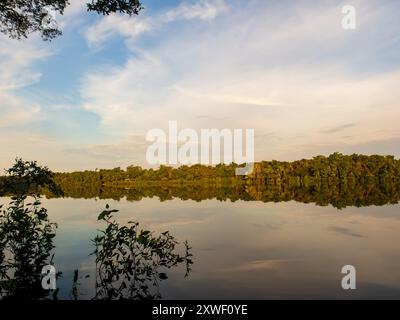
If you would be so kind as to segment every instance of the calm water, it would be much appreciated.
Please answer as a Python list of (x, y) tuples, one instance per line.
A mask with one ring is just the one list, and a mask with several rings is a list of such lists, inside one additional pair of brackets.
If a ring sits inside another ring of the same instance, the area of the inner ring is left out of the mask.
[[(80, 276), (78, 290), (80, 299), (91, 299), (94, 293), (95, 270), (94, 257), (89, 254), (94, 250), (91, 240), (104, 225), (96, 219), (106, 204), (121, 211), (115, 215), (120, 223), (132, 220), (140, 222), (141, 226), (157, 232), (169, 231), (181, 242), (187, 240), (193, 248), (194, 261), (193, 270), (188, 278), (184, 278), (185, 270), (181, 267), (171, 270), (168, 279), (161, 284), (160, 291), (164, 299), (258, 299), (313, 298), (400, 298), (400, 205), (375, 206), (359, 208), (351, 207), (341, 210), (329, 206), (325, 207), (294, 202), (266, 203), (254, 201), (221, 202), (217, 200), (208, 200), (197, 202), (190, 200), (184, 201), (177, 199), (161, 202), (155, 198), (147, 198), (140, 201), (83, 199), (58, 199), (44, 200), (43, 204), (49, 211), (50, 220), (58, 223), (54, 264), (63, 274), (56, 284), (60, 289), (59, 298), (70, 300), (74, 269), (78, 269)], [(357, 290), (344, 291), (341, 287), (341, 268), (345, 265), (354, 265), (357, 271)], [(8, 198), (2, 198), (1, 203), (7, 203)]]

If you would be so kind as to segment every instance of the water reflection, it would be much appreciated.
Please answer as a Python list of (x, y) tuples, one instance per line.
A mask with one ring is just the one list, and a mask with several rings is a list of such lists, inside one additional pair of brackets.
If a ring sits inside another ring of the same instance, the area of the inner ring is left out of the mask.
[[(135, 300), (161, 299), (160, 284), (168, 278), (167, 271), (184, 263), (186, 268), (185, 278), (190, 274), (192, 262), (191, 248), (188, 243), (184, 241), (184, 253), (180, 254), (177, 249), (178, 242), (167, 230), (156, 237), (152, 231), (139, 229), (139, 223), (130, 221), (125, 225), (120, 225), (112, 216), (119, 210), (110, 210), (108, 206), (97, 218), (107, 225), (93, 240), (95, 261), (95, 293), (93, 299), (98, 300), (128, 299)], [(27, 300), (34, 299), (57, 299), (58, 290), (44, 290), (42, 286), (42, 270), (45, 265), (53, 265), (53, 256), (50, 252), (55, 248), (53, 241), (57, 225), (48, 219), (47, 210), (41, 206), (40, 199), (35, 197), (33, 203), (25, 203), (27, 197), (15, 197), (8, 208), (4, 210), (0, 216), (0, 298), (7, 299)], [(75, 270), (70, 298), (75, 300), (79, 298), (79, 270)], [(62, 274), (58, 273), (56, 279)]]
[[(34, 162), (27, 162), (17, 159), (13, 167), (8, 170), (3, 188), (13, 195), (8, 206), (0, 211), (0, 299), (30, 300), (35, 299), (57, 299), (58, 288), (47, 289), (43, 284), (42, 274), (46, 266), (53, 265), (56, 232), (57, 224), (49, 220), (46, 208), (42, 206), (41, 196), (36, 194), (44, 188), (56, 196), (61, 196), (52, 179), (53, 174), (45, 167), (40, 167)], [(136, 300), (161, 298), (160, 283), (168, 278), (167, 270), (182, 264), (186, 265), (186, 278), (189, 274), (193, 263), (191, 249), (188, 243), (184, 242), (185, 254), (180, 254), (177, 250), (178, 241), (167, 231), (158, 236), (148, 230), (139, 229), (139, 223), (130, 221), (121, 225), (112, 216), (119, 210), (111, 210), (108, 205), (97, 218), (107, 225), (92, 241), (95, 248), (95, 293), (93, 299), (99, 300), (108, 299), (129, 299)], [(79, 270), (75, 270), (72, 288), (70, 294), (71, 299), (79, 299)], [(54, 281), (62, 275), (56, 272)]]
[[(85, 189), (66, 189), (66, 198), (42, 199), (52, 221), (58, 222), (57, 238), (53, 238), (57, 251), (56, 259), (64, 276), (57, 280), (60, 299), (155, 299), (160, 297), (170, 299), (204, 299), (357, 298), (400, 298), (400, 257), (399, 252), (400, 208), (398, 204), (398, 186), (365, 183), (356, 185), (351, 189), (343, 185), (329, 188), (323, 185), (303, 188), (238, 184), (220, 185), (143, 186), (131, 189), (95, 187), (92, 191)], [(181, 245), (175, 252), (162, 251), (150, 256), (152, 245), (145, 247), (143, 241), (160, 242), (163, 230), (168, 230), (178, 239), (189, 239), (196, 259), (196, 270), (184, 280), (185, 258), (192, 259)], [(142, 233), (132, 219), (161, 236), (149, 235), (136, 243), (136, 253), (146, 252), (136, 271), (141, 280), (133, 282), (132, 267), (139, 257), (127, 249), (133, 237), (124, 237), (129, 233), (138, 239)], [(347, 293), (341, 289), (341, 268), (349, 263), (357, 268), (357, 291)], [(98, 211), (108, 203), (121, 211), (117, 214), (108, 208), (98, 222)], [(162, 267), (160, 257), (164, 253), (172, 259)], [(110, 241), (117, 236), (125, 241)], [(74, 199), (93, 196), (93, 199)], [(167, 275), (169, 281), (162, 281)], [(128, 246), (123, 245), (128, 238)]]
[[(158, 234), (168, 229), (179, 240), (188, 240), (193, 249), (196, 262), (189, 277), (184, 279), (184, 264), (168, 271), (169, 278), (160, 287), (163, 299), (249, 299), (314, 298), (400, 298), (400, 257), (399, 253), (400, 205), (361, 208), (349, 207), (340, 211), (330, 206), (324, 207), (293, 202), (268, 203), (239, 201), (234, 203), (212, 200), (199, 202), (175, 200), (160, 203), (157, 199), (144, 199), (138, 202), (104, 200), (56, 199), (43, 200), (43, 205), (48, 209), (50, 220), (58, 223), (57, 236), (54, 240), (56, 247), (55, 261), (57, 269), (64, 274), (57, 282), (59, 299), (72, 299), (71, 291), (74, 275), (74, 270), (78, 269), (77, 282), (78, 299), (92, 299), (95, 295), (96, 268), (94, 255), (90, 256), (94, 249), (92, 239), (107, 227), (103, 222), (97, 221), (98, 213), (107, 204), (120, 210), (115, 216), (121, 225), (126, 225), (130, 220), (139, 221), (141, 226)], [(342, 265), (355, 265), (357, 269), (357, 290), (350, 292), (343, 291), (340, 286)], [(184, 247), (179, 245), (179, 252), (184, 253)], [(9, 200), (1, 199), (4, 203)]]
[[(239, 201), (286, 202), (293, 200), (302, 203), (314, 203), (320, 206), (331, 205), (336, 208), (340, 209), (352, 206), (359, 207), (375, 205), (397, 204), (400, 200), (400, 184), (386, 184), (377, 182), (350, 185), (340, 184), (330, 185), (326, 184), (314, 185), (307, 187), (303, 186), (283, 185), (251, 184), (238, 181), (234, 183), (222, 183), (217, 185), (209, 184), (198, 184), (158, 185), (147, 184), (128, 188), (116, 187), (112, 188), (96, 185), (75, 187), (62, 186), (66, 197), (88, 199), (92, 198), (135, 201), (139, 201), (143, 199), (157, 197), (161, 202), (174, 199), (201, 201), (215, 199), (222, 201), (229, 200), (233, 202)], [(45, 195), (49, 198), (56, 197), (53, 193), (47, 191)]]

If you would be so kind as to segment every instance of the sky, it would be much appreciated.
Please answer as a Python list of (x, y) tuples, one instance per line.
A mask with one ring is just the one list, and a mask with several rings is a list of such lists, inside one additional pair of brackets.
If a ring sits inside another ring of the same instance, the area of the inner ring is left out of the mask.
[[(245, 0), (143, 0), (144, 9), (139, 16), (100, 16), (85, 11), (84, 1), (72, 0), (64, 15), (55, 17), (64, 34), (52, 42), (43, 42), (37, 34), (19, 42), (0, 34), (0, 168), (8, 168), (16, 157), (37, 161), (56, 171), (65, 171), (121, 167), (133, 164), (148, 167), (145, 157), (149, 143), (145, 138), (147, 131), (156, 128), (167, 130), (169, 121), (177, 121), (179, 128), (255, 129), (255, 160), (294, 160), (332, 152), (400, 155), (400, 130), (397, 122), (400, 118), (400, 21), (398, 17), (400, 2), (388, 0), (333, 1)], [(345, 30), (342, 26), (344, 4), (356, 7), (356, 30)]]

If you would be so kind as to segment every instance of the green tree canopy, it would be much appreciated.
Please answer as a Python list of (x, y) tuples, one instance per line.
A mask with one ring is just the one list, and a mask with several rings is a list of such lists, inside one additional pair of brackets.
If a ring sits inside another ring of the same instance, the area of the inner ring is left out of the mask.
[[(52, 15), (53, 13), (62, 15), (70, 3), (68, 0), (0, 0), (0, 31), (12, 38), (17, 39), (26, 38), (32, 33), (39, 32), (43, 40), (51, 40), (62, 34), (62, 33)], [(100, 14), (107, 15), (114, 13), (119, 13), (131, 15), (139, 13), (143, 8), (139, 0), (93, 0), (87, 4), (87, 10)]]

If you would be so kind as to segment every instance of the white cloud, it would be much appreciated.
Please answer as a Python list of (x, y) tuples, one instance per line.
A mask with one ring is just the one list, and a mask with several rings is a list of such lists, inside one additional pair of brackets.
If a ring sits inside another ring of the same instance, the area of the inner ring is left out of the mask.
[(63, 32), (68, 29), (72, 29), (77, 28), (84, 24), (89, 14), (87, 11), (87, 1), (77, 0), (69, 0), (69, 6), (65, 10), (63, 15), (56, 15), (56, 20), (58, 25)]
[[(93, 169), (93, 161), (97, 167), (107, 168), (120, 166), (121, 167), (126, 167), (134, 163), (145, 164), (145, 156), (147, 145), (144, 136), (130, 136), (110, 144), (94, 144), (76, 147), (69, 147), (62, 151), (71, 156), (82, 157), (90, 159), (89, 163), (85, 169)], [(81, 165), (80, 168), (85, 167)]]
[(151, 25), (149, 21), (136, 17), (133, 18), (125, 15), (124, 16), (118, 15), (110, 15), (103, 18), (98, 22), (88, 28), (84, 31), (84, 35), (87, 41), (89, 46), (97, 45), (103, 43), (107, 40), (114, 36), (119, 35), (125, 37), (135, 37), (151, 29)]
[(23, 41), (11, 40), (4, 35), (0, 35), (0, 67), (1, 71), (0, 76), (0, 91), (11, 90), (32, 84), (39, 81), (41, 74), (30, 67), (35, 62), (46, 58), (52, 54), (48, 51), (35, 44), (35, 41), (41, 42), (37, 38), (30, 40)]
[(132, 39), (144, 33), (155, 29), (159, 30), (167, 23), (179, 20), (188, 20), (197, 19), (209, 21), (213, 20), (219, 15), (227, 11), (228, 7), (223, 0), (216, 0), (212, 1), (206, 0), (201, 0), (192, 4), (183, 3), (177, 7), (157, 16), (147, 17), (145, 11), (138, 16), (132, 17), (124, 15), (112, 15), (104, 17), (94, 24), (85, 29), (83, 33), (89, 46), (92, 47), (103, 43), (112, 37), (118, 35), (128, 39)]
[(189, 20), (193, 19), (210, 20), (214, 19), (219, 15), (227, 11), (228, 7), (223, 0), (212, 0), (214, 1), (206, 0), (201, 0), (193, 4), (184, 3), (173, 9), (165, 13), (164, 17), (164, 21), (169, 22), (179, 20)]
[(400, 93), (396, 88), (400, 80), (400, 70), (370, 70), (367, 65), (359, 66), (360, 60), (368, 51), (371, 61), (398, 36), (395, 28), (387, 29), (384, 35), (377, 31), (387, 20), (391, 20), (394, 11), (390, 6), (369, 11), (372, 2), (357, 2), (360, 12), (368, 12), (356, 33), (348, 33), (341, 28), (341, 11), (338, 5), (323, 5), (295, 6), (289, 9), (260, 6), (239, 8), (217, 24), (207, 24), (201, 30), (190, 27), (177, 29), (172, 33), (160, 35), (159, 45), (146, 51), (130, 47), (136, 55), (121, 66), (89, 74), (85, 78), (82, 89), (86, 109), (93, 111), (101, 117), (104, 129), (121, 134), (142, 134), (154, 127), (166, 128), (169, 120), (177, 120), (181, 128), (190, 127), (197, 129), (213, 127), (244, 128), (254, 128), (259, 136), (269, 132), (275, 133), (274, 137), (269, 136), (257, 146), (257, 158), (281, 157), (295, 151), (300, 157), (305, 144), (318, 145), (335, 145), (348, 142), (343, 133), (338, 132), (328, 135), (321, 132), (325, 129), (355, 122), (359, 125), (347, 128), (345, 136), (353, 136), (351, 143), (358, 144), (400, 135), (396, 121), (400, 115), (398, 104)]
[(7, 128), (24, 125), (36, 121), (40, 118), (40, 106), (21, 97), (16, 91), (17, 90), (31, 85), (40, 81), (41, 73), (35, 70), (32, 66), (35, 62), (45, 59), (52, 54), (51, 51), (47, 50), (40, 46), (41, 40), (34, 36), (31, 39), (23, 41), (12, 40), (1, 34), (0, 39), (0, 99), (1, 103), (0, 108), (1, 113), (0, 122), (0, 128)]
[(25, 101), (19, 98), (12, 95), (0, 92), (0, 100), (2, 105), (1, 110), (0, 125), (0, 129), (3, 128), (18, 126), (33, 122), (37, 120), (39, 116), (40, 112), (40, 107), (36, 105), (30, 105)]
[[(101, 120), (101, 133), (113, 137), (106, 141), (96, 141), (87, 146), (81, 141), (55, 141), (39, 135), (33, 144), (26, 139), (36, 136), (29, 132), (13, 133), (9, 126), (27, 124), (41, 117), (41, 108), (17, 96), (16, 90), (39, 81), (41, 75), (32, 65), (52, 53), (31, 41), (11, 45), (9, 41), (0, 41), (0, 94), (2, 117), (0, 127), (8, 132), (2, 136), (0, 146), (10, 155), (22, 154), (49, 164), (53, 169), (72, 168), (109, 167), (137, 162), (144, 166), (145, 146), (140, 143), (148, 129), (157, 127), (166, 129), (170, 120), (177, 120), (180, 128), (254, 128), (256, 132), (256, 159), (292, 159), (327, 151), (346, 150), (391, 150), (398, 156), (400, 151), (394, 144), (400, 136), (398, 127), (400, 92), (397, 88), (400, 81), (400, 70), (395, 51), (395, 44), (399, 39), (400, 22), (397, 18), (395, 4), (388, 2), (381, 6), (377, 0), (352, 1), (357, 8), (359, 25), (356, 31), (346, 32), (341, 27), (341, 6), (327, 1), (316, 4), (311, 1), (294, 2), (289, 6), (277, 2), (253, 1), (234, 2), (241, 4), (229, 9), (229, 14), (221, 14), (228, 9), (223, 1), (201, 1), (191, 5), (186, 2), (174, 9), (152, 16), (142, 15), (132, 18), (117, 16), (104, 17), (84, 31), (84, 35), (89, 45), (96, 47), (117, 36), (122, 36), (130, 53), (124, 64), (112, 66), (101, 66), (88, 72), (81, 80), (82, 108), (98, 115)], [(70, 14), (78, 16), (81, 9), (76, 3)], [(383, 149), (376, 148), (380, 141), (388, 141)], [(145, 36), (151, 36), (150, 46)]]
[(84, 154), (74, 154), (65, 150), (66, 149), (71, 147), (67, 141), (59, 140), (44, 134), (33, 132), (31, 130), (19, 129), (20, 130), (7, 129), (7, 131), (1, 133), (0, 145), (0, 149), (7, 151), (0, 153), (0, 168), (9, 168), (16, 157), (20, 157), (26, 160), (37, 160), (40, 164), (50, 166), (48, 167), (55, 171), (86, 169), (93, 169), (92, 164), (87, 161), (88, 157)]

